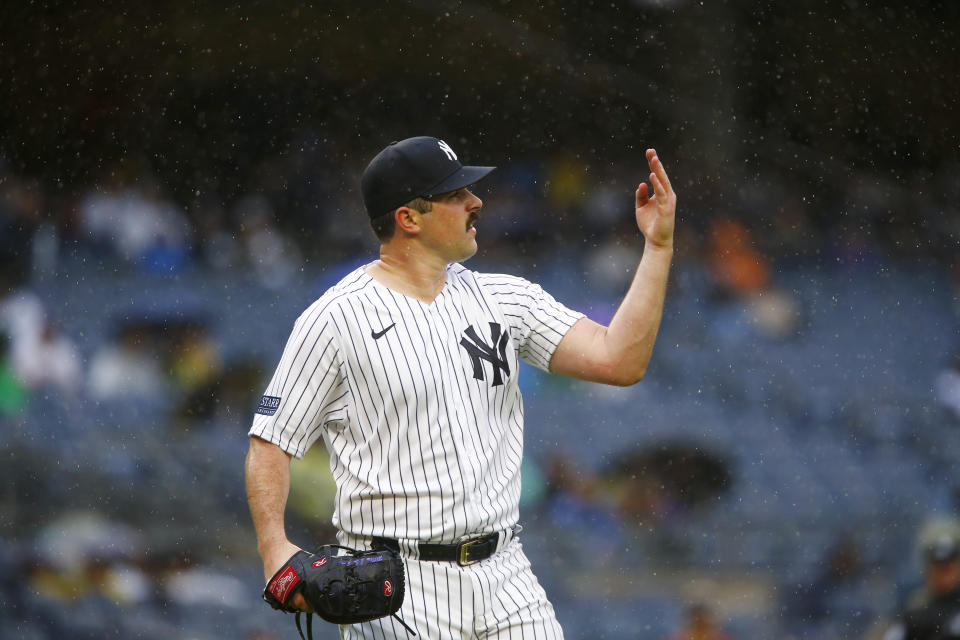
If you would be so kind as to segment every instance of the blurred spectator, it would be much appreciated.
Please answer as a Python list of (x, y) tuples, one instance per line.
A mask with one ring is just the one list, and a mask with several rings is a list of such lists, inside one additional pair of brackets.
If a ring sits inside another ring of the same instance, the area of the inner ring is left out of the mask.
[(729, 325), (739, 323), (741, 312), (761, 335), (775, 339), (785, 339), (794, 336), (800, 324), (800, 305), (791, 293), (773, 285), (770, 262), (756, 249), (754, 240), (746, 224), (739, 220), (728, 216), (713, 221), (710, 228), (707, 255), (707, 264), (715, 287), (714, 294), (717, 301), (742, 302), (744, 308), (738, 309), (725, 328), (726, 333), (738, 333), (737, 329)]
[(168, 356), (167, 367), (173, 383), (182, 391), (187, 394), (209, 387), (221, 374), (223, 366), (218, 346), (212, 335), (206, 320), (201, 318), (192, 318), (169, 323), (166, 328), (170, 341), (170, 350)]
[(133, 565), (123, 561), (117, 561), (112, 558), (94, 554), (82, 556), (75, 566), (66, 567), (60, 566), (45, 559), (36, 559), (28, 569), (28, 581), (31, 588), (37, 593), (49, 599), (62, 601), (87, 599), (92, 597), (101, 598), (118, 605), (140, 604), (147, 601), (152, 597), (153, 585), (147, 576)]
[(278, 228), (275, 221), (276, 213), (270, 201), (262, 195), (248, 195), (238, 201), (234, 207), (234, 217), (239, 227), (246, 260), (260, 283), (271, 289), (278, 289), (287, 284), (301, 266), (301, 254), (295, 243)]
[(234, 576), (212, 567), (195, 565), (188, 559), (180, 566), (171, 566), (168, 572), (163, 578), (164, 589), (167, 600), (184, 606), (192, 606), (200, 604), (213, 604), (235, 609), (244, 609), (249, 607), (248, 593), (244, 583)]
[(757, 237), (759, 247), (764, 255), (774, 256), (778, 263), (785, 262), (794, 264), (799, 260), (815, 255), (822, 241), (819, 231), (815, 226), (804, 200), (803, 194), (789, 187), (784, 176), (776, 172), (763, 172), (751, 180), (746, 180), (738, 189), (743, 210), (753, 212), (757, 230), (762, 230)]
[(615, 298), (628, 289), (636, 272), (636, 258), (643, 240), (636, 231), (636, 222), (631, 222), (633, 229), (622, 221), (612, 228), (618, 231), (607, 234), (594, 249), (586, 256), (586, 272), (589, 282), (591, 294)]
[(927, 549), (937, 541), (945, 537), (960, 541), (960, 481), (948, 489), (945, 508), (933, 514), (927, 518), (921, 527), (917, 537), (917, 543), (918, 551), (922, 554), (923, 550)]
[(687, 609), (684, 627), (677, 633), (670, 636), (665, 640), (733, 640), (732, 636), (725, 634), (717, 623), (712, 609), (706, 604), (699, 603), (691, 606)]
[(21, 343), (13, 354), (14, 368), (20, 377), (29, 387), (36, 388), (48, 387), (57, 389), (68, 396), (75, 396), (82, 385), (82, 366), (78, 351), (72, 341), (50, 319), (45, 319), (34, 343)]
[(607, 176), (598, 176), (586, 198), (586, 210), (582, 222), (583, 226), (601, 234), (617, 235), (617, 231), (627, 225), (627, 231), (633, 229), (633, 236), (639, 241), (641, 237), (635, 226), (635, 189), (642, 175), (635, 175), (629, 167), (618, 164), (607, 168)]
[[(943, 546), (948, 541), (956, 541), (960, 546), (960, 483), (951, 490), (951, 496), (953, 503), (950, 511), (940, 512), (929, 517), (920, 528), (916, 542), (916, 549), (921, 565), (928, 569), (931, 552)], [(924, 584), (914, 591), (910, 596), (907, 603), (909, 607), (917, 607), (928, 601), (931, 597), (928, 571)]]
[[(54, 519), (41, 529), (34, 542), (36, 552), (25, 565), (23, 573), (28, 587), (41, 611), (65, 611), (82, 612), (81, 617), (71, 616), (70, 627), (86, 628), (82, 631), (72, 628), (69, 634), (88, 638), (87, 631), (102, 631), (117, 622), (118, 606), (141, 603), (149, 599), (152, 591), (149, 579), (131, 563), (140, 545), (139, 535), (128, 526), (91, 512), (70, 512)], [(65, 635), (52, 630), (50, 636)], [(53, 623), (58, 625), (62, 619), (58, 616)]]
[(265, 372), (261, 362), (253, 358), (243, 358), (226, 363), (218, 376), (208, 378), (205, 383), (196, 387), (183, 401), (178, 410), (178, 418), (195, 421), (221, 422), (233, 426), (237, 420), (246, 420), (249, 414), (253, 397), (250, 391), (262, 385)]
[(53, 388), (69, 396), (75, 395), (80, 388), (82, 380), (82, 368), (79, 354), (74, 344), (49, 318), (38, 296), (31, 291), (22, 289), (0, 300), (0, 328), (5, 329), (10, 338), (9, 359), (13, 373), (22, 384), (29, 389), (42, 388)]
[(770, 267), (768, 261), (756, 250), (750, 231), (744, 223), (730, 216), (721, 216), (712, 221), (709, 231), (708, 260), (711, 275), (721, 298), (734, 297), (757, 293), (766, 289), (770, 282)]
[[(569, 567), (579, 566), (588, 571), (604, 570), (618, 557), (616, 551), (622, 539), (622, 527), (614, 507), (609, 503), (595, 474), (581, 467), (569, 454), (562, 452), (553, 452), (544, 463), (542, 470), (531, 464), (522, 470), (525, 484), (529, 478), (540, 485), (533, 487), (534, 495), (527, 498), (538, 501), (531, 508), (550, 530), (565, 532), (551, 540), (551, 552), (568, 559)], [(588, 558), (576, 553), (585, 544), (594, 549), (594, 553)]]
[(613, 485), (619, 487), (619, 503), (623, 516), (629, 521), (644, 523), (661, 521), (711, 502), (730, 488), (732, 477), (728, 464), (723, 457), (703, 449), (698, 445), (677, 442), (661, 444), (625, 453), (612, 465), (604, 478)]
[(559, 527), (586, 526), (594, 532), (603, 531), (603, 536), (609, 536), (614, 532), (615, 516), (605, 503), (597, 477), (581, 467), (569, 456), (558, 453), (550, 456), (545, 467), (546, 492), (543, 505), (550, 518), (551, 523)]
[(293, 461), (291, 465), (291, 488), (288, 504), (290, 509), (288, 513), (296, 518), (297, 525), (302, 527), (304, 535), (308, 535), (311, 542), (327, 540), (332, 540), (336, 533), (336, 529), (332, 523), (336, 487), (331, 473), (329, 456), (325, 447), (312, 447), (302, 459)]
[(0, 261), (3, 265), (3, 269), (17, 274), (17, 278), (21, 283), (25, 282), (33, 260), (33, 243), (36, 232), (40, 224), (44, 202), (44, 194), (38, 182), (26, 180), (0, 170)]
[(796, 336), (801, 323), (802, 308), (795, 297), (786, 290), (771, 287), (749, 298), (747, 304), (747, 311), (760, 333), (767, 337), (779, 340), (785, 340)]
[(82, 571), (78, 570), (67, 571), (54, 565), (50, 561), (37, 557), (28, 562), (24, 572), (28, 588), (38, 596), (53, 600), (65, 600), (79, 597), (87, 592), (87, 586), (84, 580)]
[(191, 218), (196, 221), (197, 231), (200, 237), (200, 253), (203, 263), (218, 271), (233, 269), (241, 265), (241, 249), (235, 230), (230, 228), (227, 213), (217, 198), (211, 195), (194, 200), (190, 208)]
[(938, 401), (960, 422), (960, 354), (956, 354), (950, 366), (945, 368), (937, 374), (935, 385), (936, 391)]
[(788, 615), (793, 619), (793, 626), (816, 630), (821, 634), (829, 635), (828, 630), (838, 627), (844, 627), (844, 636), (857, 636), (864, 628), (851, 629), (850, 625), (867, 625), (873, 618), (857, 607), (870, 599), (865, 597), (867, 569), (863, 561), (862, 550), (854, 538), (843, 536), (831, 545), (822, 561), (820, 573), (809, 583), (791, 593), (787, 602)]
[(150, 576), (138, 566), (137, 562), (131, 562), (126, 559), (93, 558), (87, 571), (92, 577), (93, 582), (102, 593), (113, 602), (122, 605), (135, 605), (150, 602), (154, 597), (154, 584)]
[(9, 340), (6, 333), (0, 332), (0, 416), (15, 414), (20, 411), (26, 406), (28, 395), (26, 389), (14, 373), (9, 358)]
[(617, 485), (617, 505), (620, 516), (625, 522), (640, 528), (649, 528), (669, 518), (676, 511), (677, 506), (671, 495), (664, 488), (660, 478), (643, 472), (638, 474), (630, 474), (622, 478)]
[(74, 573), (84, 568), (92, 558), (98, 559), (125, 560), (132, 558), (141, 542), (139, 533), (126, 524), (111, 519), (94, 511), (77, 511), (60, 512), (40, 530), (35, 539), (36, 547), (45, 564), (64, 574)]
[(960, 540), (950, 536), (943, 536), (925, 547), (925, 588), (923, 596), (914, 600), (884, 636), (884, 640), (946, 640), (960, 638)]
[(153, 337), (153, 325), (134, 321), (126, 321), (119, 326), (112, 341), (100, 348), (93, 356), (90, 368), (88, 384), (91, 397), (98, 400), (114, 398), (143, 398), (164, 397), (168, 392), (168, 383), (162, 367), (157, 345)]
[[(509, 259), (509, 254), (517, 248), (526, 249), (531, 245), (541, 241), (545, 235), (542, 197), (532, 192), (530, 186), (536, 183), (537, 177), (528, 166), (521, 164), (514, 164), (504, 168), (505, 175), (493, 176), (494, 179), (499, 178), (495, 186), (485, 188), (497, 195), (491, 199), (488, 212), (485, 207), (481, 222), (486, 241), (482, 251), (497, 254), (504, 253), (504, 258)], [(485, 195), (479, 195), (486, 202)]]
[(546, 171), (546, 181), (544, 185), (545, 194), (551, 207), (559, 217), (567, 217), (582, 204), (586, 195), (587, 186), (585, 161), (574, 154), (568, 152), (554, 155), (548, 159)]
[(181, 267), (187, 262), (189, 241), (193, 232), (189, 221), (183, 211), (164, 195), (161, 185), (136, 161), (128, 159), (111, 171), (103, 181), (84, 196), (80, 205), (80, 225), (87, 241), (106, 248), (128, 261), (141, 263), (148, 270), (167, 271)]

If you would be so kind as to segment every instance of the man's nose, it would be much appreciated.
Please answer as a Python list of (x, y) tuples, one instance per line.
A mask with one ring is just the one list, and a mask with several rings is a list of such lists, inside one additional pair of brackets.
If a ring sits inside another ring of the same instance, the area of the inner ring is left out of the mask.
[(472, 192), (468, 190), (470, 196), (470, 200), (467, 207), (470, 212), (477, 211), (481, 209), (483, 204), (482, 200), (478, 197)]

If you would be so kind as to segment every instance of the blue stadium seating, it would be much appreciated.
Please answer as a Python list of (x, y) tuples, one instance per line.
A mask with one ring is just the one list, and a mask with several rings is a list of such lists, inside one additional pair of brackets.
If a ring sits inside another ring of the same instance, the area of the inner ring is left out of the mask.
[[(803, 583), (823, 569), (824, 555), (837, 538), (846, 534), (858, 540), (864, 558), (894, 585), (910, 584), (917, 567), (905, 560), (920, 522), (943, 503), (943, 487), (960, 483), (960, 425), (936, 407), (931, 380), (957, 346), (955, 311), (946, 297), (932, 293), (948, 288), (938, 273), (891, 268), (883, 272), (799, 270), (778, 275), (781, 284), (802, 303), (804, 320), (796, 336), (782, 342), (759, 336), (731, 309), (711, 303), (705, 281), (695, 273), (680, 275), (685, 288), (669, 302), (648, 380), (624, 390), (556, 379), (524, 365), (521, 373), (526, 405), (526, 446), (531, 460), (540, 461), (562, 451), (590, 473), (601, 473), (622, 452), (670, 442), (687, 442), (713, 453), (727, 462), (734, 482), (714, 504), (662, 525), (661, 535), (642, 542), (626, 529), (581, 530), (581, 535), (613, 546), (635, 543), (651, 557), (630, 556), (644, 570), (760, 571), (782, 586)], [(6, 420), (0, 452), (18, 452), (20, 474), (40, 460), (59, 461), (47, 469), (51, 505), (98, 504), (106, 513), (147, 527), (177, 513), (184, 543), (212, 553), (248, 521), (241, 487), (248, 415), (182, 432), (171, 426), (173, 406), (168, 398), (98, 402), (37, 394), (24, 414)], [(183, 271), (173, 278), (85, 271), (78, 283), (68, 274), (42, 282), (37, 292), (76, 344), (85, 360), (110, 339), (119, 317), (202, 317), (207, 322), (225, 359), (248, 355), (272, 369), (295, 317), (343, 267), (326, 274), (309, 274), (288, 291), (269, 291), (241, 278)], [(679, 593), (608, 600), (573, 598), (564, 585), (571, 579), (551, 556), (560, 544), (549, 514), (530, 511), (524, 539), (534, 565), (555, 603), (569, 638), (661, 638), (678, 625), (682, 615)], [(171, 625), (188, 625), (195, 638), (233, 637), (276, 622), (271, 611), (254, 609), (228, 623), (219, 611), (189, 607), (172, 620), (148, 611), (125, 623), (123, 634), (169, 638)], [(49, 633), (98, 638), (98, 620), (118, 617), (93, 606), (78, 606), (62, 615), (52, 606), (37, 614), (43, 619), (0, 617), (0, 637), (45, 638)], [(809, 637), (819, 637), (889, 612), (890, 600), (853, 590), (839, 599), (831, 619), (810, 622)], [(592, 299), (569, 273), (556, 269), (543, 278), (556, 297), (578, 308), (610, 308), (612, 300)], [(777, 614), (731, 617), (732, 629), (744, 638), (777, 632)], [(256, 557), (248, 553), (242, 573), (255, 603), (260, 586)], [(101, 492), (78, 501), (79, 493)], [(77, 488), (74, 476), (90, 485)]]

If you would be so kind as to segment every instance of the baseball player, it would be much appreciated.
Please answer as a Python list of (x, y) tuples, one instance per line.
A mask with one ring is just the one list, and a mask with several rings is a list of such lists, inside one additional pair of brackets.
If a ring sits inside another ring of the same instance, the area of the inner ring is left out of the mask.
[[(267, 579), (300, 549), (286, 538), (283, 518), (289, 486), (289, 463), (322, 438), (337, 488), (334, 518), (340, 544), (361, 549), (392, 549), (404, 559), (408, 591), (399, 614), (424, 638), (563, 638), (552, 607), (532, 571), (517, 534), (524, 415), (517, 380), (519, 359), (555, 373), (608, 384), (631, 385), (644, 377), (659, 327), (672, 255), (676, 196), (655, 150), (646, 150), (651, 187), (642, 182), (635, 192), (636, 222), (646, 241), (634, 280), (608, 327), (565, 307), (537, 285), (517, 276), (473, 272), (459, 264), (475, 254), (482, 202), (469, 188), (494, 168), (462, 165), (455, 150), (443, 140), (423, 135), (387, 145), (366, 167), (361, 182), (364, 203), (381, 246), (380, 258), (348, 274), (298, 317), (278, 366), (255, 413), (246, 463), (246, 488)], [(341, 627), (342, 638), (403, 638), (408, 633), (392, 617)], [(305, 607), (298, 594), (293, 604)]]
[(919, 601), (908, 607), (883, 636), (883, 640), (960, 640), (960, 539), (946, 533), (928, 543), (924, 550), (925, 568), (925, 588)]

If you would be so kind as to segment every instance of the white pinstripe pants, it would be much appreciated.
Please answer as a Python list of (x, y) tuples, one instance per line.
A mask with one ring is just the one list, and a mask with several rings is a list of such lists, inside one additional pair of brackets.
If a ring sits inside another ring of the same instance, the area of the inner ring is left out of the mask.
[[(453, 562), (422, 561), (403, 555), (406, 577), (406, 595), (398, 615), (415, 630), (419, 638), (430, 640), (562, 640), (563, 633), (544, 591), (534, 575), (519, 540), (514, 537), (492, 557), (464, 568)], [(362, 624), (341, 626), (341, 637), (345, 640), (414, 640), (391, 616)]]

